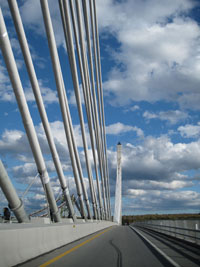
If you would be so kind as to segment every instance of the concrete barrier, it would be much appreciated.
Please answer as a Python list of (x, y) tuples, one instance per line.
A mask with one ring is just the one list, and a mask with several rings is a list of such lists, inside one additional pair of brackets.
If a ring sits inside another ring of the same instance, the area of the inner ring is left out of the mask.
[(0, 224), (0, 266), (3, 267), (13, 266), (21, 263), (57, 248), (74, 241), (96, 232), (117, 224), (107, 221), (95, 221), (93, 222), (83, 222), (75, 224), (70, 223), (44, 224), (33, 223), (25, 224)]

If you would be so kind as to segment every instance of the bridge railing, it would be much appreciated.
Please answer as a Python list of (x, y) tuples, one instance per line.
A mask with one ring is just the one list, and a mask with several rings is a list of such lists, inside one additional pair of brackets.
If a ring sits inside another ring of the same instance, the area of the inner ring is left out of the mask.
[(134, 223), (134, 226), (136, 226), (152, 230), (181, 239), (200, 245), (200, 220), (162, 220), (156, 221), (158, 220), (154, 221), (147, 221)]

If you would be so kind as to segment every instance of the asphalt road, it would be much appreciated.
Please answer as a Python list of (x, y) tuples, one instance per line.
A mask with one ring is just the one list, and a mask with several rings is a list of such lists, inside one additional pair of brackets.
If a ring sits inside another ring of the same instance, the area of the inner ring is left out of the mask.
[(171, 265), (165, 260), (140, 237), (128, 226), (115, 226), (106, 230), (89, 236), (80, 240), (67, 245), (52, 252), (39, 257), (24, 264), (20, 265), (25, 267), (40, 266), (44, 267), (47, 266), (55, 266), (78, 267), (142, 267), (170, 267)]

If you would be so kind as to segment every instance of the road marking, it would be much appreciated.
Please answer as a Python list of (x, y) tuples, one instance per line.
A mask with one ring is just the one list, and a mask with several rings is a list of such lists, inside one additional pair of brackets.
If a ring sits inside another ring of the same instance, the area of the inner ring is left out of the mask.
[(102, 232), (94, 236), (89, 239), (87, 239), (87, 240), (72, 248), (63, 253), (48, 261), (39, 266), (40, 267), (45, 267), (51, 264), (65, 256), (70, 253), (76, 250), (82, 246), (88, 243), (98, 237), (104, 233), (108, 231), (112, 228), (112, 226)]
[(181, 267), (180, 265), (173, 260), (161, 250), (154, 244), (142, 234), (140, 233), (142, 232), (140, 232), (133, 227), (131, 225), (130, 228), (131, 228), (139, 235), (148, 243), (159, 253), (167, 260), (175, 267)]

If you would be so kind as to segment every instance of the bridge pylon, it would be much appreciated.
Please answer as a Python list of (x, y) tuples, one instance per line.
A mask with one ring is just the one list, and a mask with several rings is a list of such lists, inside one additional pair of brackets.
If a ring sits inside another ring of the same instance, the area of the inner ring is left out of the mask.
[(117, 172), (116, 181), (115, 198), (114, 215), (114, 222), (119, 223), (117, 224), (122, 224), (122, 173), (121, 160), (121, 156), (122, 146), (120, 142), (117, 145)]

